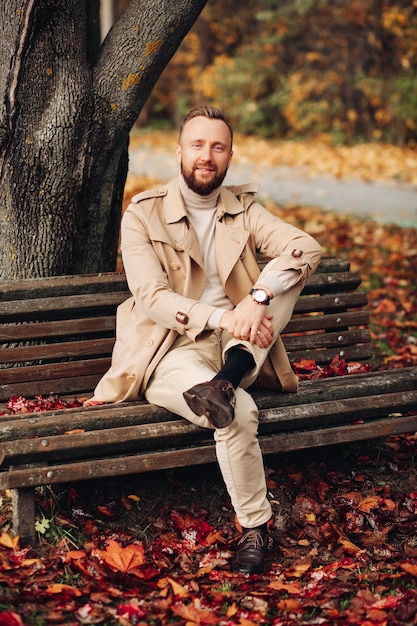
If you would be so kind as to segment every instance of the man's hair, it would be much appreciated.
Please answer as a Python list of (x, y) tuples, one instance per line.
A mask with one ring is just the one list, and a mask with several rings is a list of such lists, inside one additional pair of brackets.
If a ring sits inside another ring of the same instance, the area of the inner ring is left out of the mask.
[(199, 105), (190, 110), (189, 112), (182, 121), (180, 128), (179, 137), (181, 138), (184, 126), (186, 125), (186, 123), (195, 118), (200, 116), (212, 119), (220, 120), (224, 122), (228, 128), (230, 133), (231, 141), (231, 145), (233, 145), (233, 129), (230, 123), (226, 118), (221, 109), (213, 106), (203, 105)]

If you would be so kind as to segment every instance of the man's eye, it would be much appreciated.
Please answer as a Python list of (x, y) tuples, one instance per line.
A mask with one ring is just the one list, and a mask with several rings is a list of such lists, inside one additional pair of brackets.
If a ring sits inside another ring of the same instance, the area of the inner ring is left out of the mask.
[(214, 149), (214, 151), (219, 152), (223, 152), (224, 150), (223, 146), (218, 145), (220, 146), (215, 146)]

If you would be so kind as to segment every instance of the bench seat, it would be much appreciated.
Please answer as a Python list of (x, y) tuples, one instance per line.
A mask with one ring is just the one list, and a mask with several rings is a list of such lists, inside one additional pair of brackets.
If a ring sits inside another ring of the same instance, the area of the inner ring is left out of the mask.
[[(0, 417), (0, 489), (12, 489), (14, 529), (24, 542), (36, 541), (34, 491), (37, 486), (146, 472), (176, 467), (215, 462), (215, 454), (212, 433), (143, 400), (132, 402), (11, 415), (6, 402), (13, 396), (35, 397), (55, 394), (64, 399), (87, 398), (109, 365), (114, 339), (116, 307), (129, 296), (124, 274), (60, 277), (3, 283), (0, 295), (0, 401), (6, 413)], [(325, 257), (305, 287), (282, 337), (293, 366), (313, 361), (319, 369), (327, 367), (336, 359), (349, 362), (363, 373), (301, 380), (298, 394), (285, 394), (258, 389), (252, 391), (260, 411), (259, 438), (264, 455), (417, 431), (417, 367), (378, 371), (373, 361), (366, 293), (359, 290), (361, 279), (344, 260)]]

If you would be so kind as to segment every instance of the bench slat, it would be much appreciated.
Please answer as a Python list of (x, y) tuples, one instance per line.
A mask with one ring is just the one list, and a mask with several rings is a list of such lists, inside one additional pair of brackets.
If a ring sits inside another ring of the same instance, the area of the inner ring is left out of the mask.
[(327, 330), (340, 328), (341, 329), (353, 326), (366, 326), (369, 322), (369, 314), (367, 310), (360, 311), (359, 310), (327, 314), (318, 314), (292, 318), (283, 331), (282, 336), (291, 333), (303, 333), (315, 330)]
[[(114, 344), (114, 337), (100, 339), (94, 339), (56, 343), (42, 343), (24, 347), (8, 348), (7, 351), (0, 351), (0, 363), (22, 363), (35, 360), (58, 361), (62, 359), (75, 358), (84, 359), (89, 356), (100, 355), (110, 355)], [(2, 376), (8, 372), (13, 377), (14, 372), (13, 369), (2, 371)]]
[(341, 293), (322, 295), (300, 297), (296, 303), (294, 309), (294, 314), (301, 314), (323, 312), (343, 311), (349, 309), (360, 308), (368, 305), (368, 301), (367, 294), (364, 292), (355, 292), (351, 293)]
[(94, 294), (94, 298), (89, 294), (85, 295), (59, 296), (48, 298), (3, 302), (0, 308), (0, 318), (4, 321), (24, 321), (28, 319), (39, 321), (50, 318), (59, 319), (76, 315), (83, 315), (90, 310), (94, 314), (97, 310), (101, 310), (101, 316), (107, 308), (110, 313), (130, 295), (128, 292), (116, 292), (114, 293)]
[(360, 346), (346, 346), (341, 351), (340, 347), (328, 348), (325, 350), (310, 350), (308, 351), (304, 349), (287, 353), (291, 363), (296, 363), (304, 359), (309, 359), (314, 360), (317, 364), (321, 366), (329, 364), (333, 359), (339, 356), (344, 358), (347, 361), (351, 361), (367, 363), (373, 367), (373, 363), (371, 361), (373, 354), (373, 350), (372, 345), (370, 343)]
[[(0, 473), (0, 489), (32, 487), (38, 485), (64, 483), (71, 481), (94, 479), (163, 470), (173, 468), (212, 463), (216, 460), (214, 444), (209, 443), (182, 449), (170, 449), (102, 459), (74, 462), (63, 465), (17, 469), (10, 473)], [(289, 437), (282, 433), (260, 437), (261, 449), (265, 455), (346, 442), (358, 441), (371, 438), (385, 437), (410, 431), (410, 418), (390, 418), (385, 421), (376, 420), (368, 423), (343, 425), (332, 429), (295, 432)], [(417, 429), (417, 415), (413, 426)]]
[[(181, 418), (176, 418), (171, 421), (164, 422), (162, 428), (160, 422), (100, 430), (79, 432), (73, 429), (72, 434), (61, 434), (3, 442), (0, 447), (2, 462), (6, 459), (10, 464), (35, 462), (40, 458), (48, 462), (66, 459), (86, 458), (106, 454), (114, 454), (165, 447), (163, 445), (190, 445), (190, 439), (206, 440), (212, 437), (209, 432)], [(376, 397), (351, 398), (304, 405), (293, 406), (290, 413), (287, 407), (283, 408), (276, 407), (262, 410), (260, 414), (260, 434), (332, 427), (346, 422), (351, 423), (355, 420), (363, 421), (411, 409), (417, 405), (417, 390), (380, 395)]]
[(17, 281), (2, 282), (2, 288), (0, 291), (0, 302), (5, 302), (11, 300), (24, 300), (36, 298), (52, 298), (56, 295), (65, 296), (79, 295), (80, 293), (87, 294), (95, 294), (100, 292), (126, 291), (126, 279), (124, 273), (115, 273), (111, 272), (101, 274), (73, 275), (54, 277), (48, 277), (40, 279), (25, 279)]
[[(84, 359), (89, 356), (100, 355), (111, 355), (115, 339), (111, 338), (95, 339), (56, 343), (43, 343), (21, 347), (9, 348), (0, 352), (0, 363), (23, 363), (33, 361), (49, 360), (57, 361), (68, 358), (77, 358)], [(369, 342), (369, 332), (365, 330), (344, 330), (337, 333), (317, 333), (308, 335), (283, 337), (283, 341), (287, 351), (295, 351), (299, 349), (308, 350), (318, 348), (340, 347)], [(10, 378), (14, 378), (16, 369), (5, 369), (2, 373), (2, 377), (5, 382)]]
[(300, 336), (287, 336), (283, 337), (283, 342), (287, 351), (292, 352), (301, 349), (309, 350), (319, 348), (329, 348), (339, 346), (339, 349), (346, 346), (359, 345), (357, 344), (369, 343), (370, 339), (369, 331), (364, 329), (362, 330), (355, 329), (353, 330), (344, 330), (337, 332), (307, 334)]
[[(85, 376), (75, 362), (68, 371), (72, 373), (72, 376), (61, 378), (36, 379), (28, 382), (24, 380), (20, 381), (15, 380), (11, 383), (0, 386), (0, 399), (3, 405), (14, 396), (23, 396), (27, 398), (32, 398), (38, 395), (45, 396), (51, 394), (60, 395), (64, 394), (70, 397), (90, 397), (95, 387), (100, 379), (110, 366), (110, 358), (106, 359), (97, 359), (94, 361), (90, 361), (90, 366)], [(53, 374), (54, 368), (47, 368), (43, 371), (49, 371)]]
[(16, 324), (4, 324), (0, 325), (0, 342), (5, 343), (9, 342), (14, 343), (33, 340), (76, 335), (83, 335), (91, 333), (105, 333), (114, 332), (115, 328), (115, 315), (54, 321), (40, 322), (35, 322)]
[[(3, 301), (0, 308), (0, 320), (15, 322), (21, 320), (32, 319), (36, 320), (38, 314), (43, 319), (50, 317), (54, 314), (58, 317), (65, 318), (65, 313), (79, 313), (102, 308), (115, 308), (131, 295), (127, 290), (114, 292), (96, 293), (92, 299), (91, 294), (61, 295), (56, 294), (51, 297)], [(339, 275), (335, 274), (331, 276), (313, 275), (303, 289), (303, 294), (331, 294), (345, 291), (352, 292), (360, 283), (360, 277), (351, 273)]]
[[(138, 425), (158, 422), (171, 421), (176, 418), (169, 411), (142, 401), (102, 405), (81, 409), (74, 408), (63, 411), (55, 411), (27, 414), (8, 415), (0, 417), (0, 441), (6, 442), (15, 439), (23, 439), (27, 437), (48, 436), (74, 429), (97, 430), (108, 428)], [(369, 372), (365, 376), (355, 374), (323, 379), (301, 381), (299, 391), (295, 394), (285, 394), (262, 390), (253, 390), (253, 396), (260, 410), (283, 407), (288, 412), (300, 405), (312, 405), (322, 402), (364, 397), (378, 397), (382, 395), (417, 390), (417, 368), (403, 368), (398, 370)]]

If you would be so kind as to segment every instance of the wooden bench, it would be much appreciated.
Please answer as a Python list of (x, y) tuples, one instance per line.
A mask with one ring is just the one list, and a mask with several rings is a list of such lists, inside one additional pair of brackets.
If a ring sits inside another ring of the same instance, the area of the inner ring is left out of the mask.
[[(212, 433), (144, 401), (21, 414), (0, 416), (0, 490), (12, 489), (13, 527), (23, 542), (35, 543), (35, 488), (42, 485), (138, 473), (216, 461)], [(3, 409), (10, 397), (56, 394), (61, 398), (89, 397), (96, 383), (109, 366), (114, 337), (116, 307), (129, 296), (124, 275), (114, 274), (60, 277), (3, 283), (0, 292), (0, 399)], [(260, 409), (259, 437), (264, 455), (286, 451), (387, 436), (417, 430), (417, 367), (300, 381), (298, 394), (285, 394), (256, 390), (254, 396)], [(332, 258), (322, 259), (317, 272), (306, 284), (283, 336), (291, 362), (312, 359), (323, 368), (336, 357), (372, 366), (373, 352), (368, 325), (367, 295), (359, 290), (360, 276), (350, 270), (348, 262)]]

